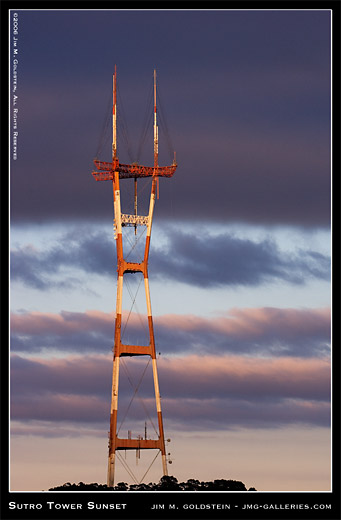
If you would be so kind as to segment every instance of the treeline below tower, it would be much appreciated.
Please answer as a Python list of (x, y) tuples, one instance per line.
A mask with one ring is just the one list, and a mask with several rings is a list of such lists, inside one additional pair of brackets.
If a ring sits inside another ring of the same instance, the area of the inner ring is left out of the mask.
[(189, 479), (185, 482), (179, 482), (174, 476), (163, 476), (157, 484), (153, 483), (146, 484), (144, 483), (127, 485), (125, 482), (120, 482), (114, 487), (110, 487), (104, 484), (90, 483), (92, 484), (85, 484), (81, 482), (77, 484), (66, 483), (61, 486), (49, 489), (49, 491), (257, 491), (254, 487), (247, 489), (243, 482), (234, 480), (217, 479), (213, 481), (201, 481), (194, 479)]

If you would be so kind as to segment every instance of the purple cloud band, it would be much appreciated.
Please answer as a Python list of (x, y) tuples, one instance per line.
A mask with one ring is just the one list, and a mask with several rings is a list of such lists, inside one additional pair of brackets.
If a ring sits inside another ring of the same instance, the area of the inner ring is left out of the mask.
[[(255, 308), (253, 309), (232, 309), (218, 317), (206, 318), (189, 315), (167, 315), (154, 318), (155, 332), (158, 352), (175, 354), (180, 352), (207, 353), (207, 345), (210, 353), (232, 353), (257, 355), (290, 356), (307, 358), (315, 356), (328, 356), (330, 352), (330, 309), (301, 309)], [(34, 312), (28, 313), (11, 313), (11, 348), (13, 352), (37, 352), (48, 349), (56, 349), (63, 352), (109, 353), (113, 345), (114, 327), (114, 314), (97, 311), (89, 311), (82, 313), (63, 311), (59, 314)], [(131, 312), (129, 316), (129, 333), (139, 335), (141, 324), (141, 316)], [(123, 317), (123, 327), (127, 323), (128, 313), (124, 312)]]
[[(199, 428), (262, 427), (274, 427), (284, 424), (302, 423), (327, 426), (329, 419), (330, 381), (330, 365), (328, 361), (315, 359), (303, 360), (290, 358), (270, 359), (245, 358), (237, 356), (187, 356), (158, 360), (164, 414), (170, 423), (180, 425), (183, 430), (194, 424)], [(76, 356), (60, 359), (27, 359), (14, 355), (11, 360), (12, 376), (11, 407), (12, 419), (16, 421), (45, 421), (88, 424), (103, 423), (108, 420), (110, 409), (111, 372), (112, 364), (110, 357), (94, 356), (87, 358)], [(134, 389), (128, 386), (125, 376), (125, 367), (121, 366), (120, 387), (121, 394), (120, 407), (126, 409)], [(134, 359), (126, 362), (132, 381), (138, 382), (147, 359)], [(151, 415), (155, 415), (155, 404), (151, 385), (148, 389), (143, 387), (139, 393)], [(144, 420), (144, 410), (140, 407), (133, 409), (127, 420)]]

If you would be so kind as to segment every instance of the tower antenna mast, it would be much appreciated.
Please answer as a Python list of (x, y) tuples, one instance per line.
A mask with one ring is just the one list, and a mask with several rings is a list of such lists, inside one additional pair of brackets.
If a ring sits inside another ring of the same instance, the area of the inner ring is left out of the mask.
[(157, 169), (158, 165), (158, 135), (157, 116), (156, 95), (156, 70), (154, 70), (154, 168)]
[(116, 77), (117, 79), (116, 64), (115, 67), (115, 71), (113, 77), (113, 134), (112, 151), (112, 155), (113, 165), (115, 164), (117, 155), (117, 82)]
[[(157, 98), (156, 83), (156, 71), (154, 68), (154, 168), (156, 173), (158, 166), (158, 135), (157, 116), (157, 106), (156, 102)], [(160, 177), (156, 176), (157, 188), (157, 199), (159, 199), (159, 178)]]

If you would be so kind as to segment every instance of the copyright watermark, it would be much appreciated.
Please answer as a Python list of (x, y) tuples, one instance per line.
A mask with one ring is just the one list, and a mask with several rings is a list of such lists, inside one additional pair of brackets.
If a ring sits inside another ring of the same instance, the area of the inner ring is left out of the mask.
[(18, 125), (18, 116), (19, 112), (18, 103), (18, 77), (19, 55), (19, 18), (18, 13), (15, 12), (11, 14), (11, 36), (12, 40), (11, 51), (11, 60), (12, 76), (11, 95), (12, 99), (11, 108), (11, 117), (12, 139), (12, 159), (17, 161), (18, 153), (18, 138), (19, 134)]

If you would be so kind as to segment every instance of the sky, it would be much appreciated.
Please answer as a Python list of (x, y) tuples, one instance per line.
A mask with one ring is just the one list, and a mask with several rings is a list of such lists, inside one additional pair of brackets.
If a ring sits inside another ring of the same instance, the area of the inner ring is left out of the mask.
[[(13, 141), (10, 146), (11, 338), (11, 491), (39, 491), (68, 482), (106, 482), (107, 453), (116, 290), (116, 256), (112, 224), (113, 210), (111, 182), (95, 182), (91, 174), (94, 158), (111, 161), (110, 109), (113, 71), (117, 65), (118, 97), (118, 155), (121, 162), (153, 165), (152, 127), (148, 128), (145, 145), (139, 154), (144, 122), (152, 118), (148, 103), (155, 68), (157, 72), (161, 164), (171, 164), (175, 149), (178, 167), (173, 178), (160, 180), (160, 196), (155, 206), (149, 265), (149, 274), (161, 396), (170, 474), (181, 480), (237, 479), (261, 491), (327, 491), (331, 489), (330, 399), (331, 155), (330, 135), (331, 119), (331, 13), (327, 10), (140, 10), (27, 10), (18, 10), (17, 58), (17, 159), (13, 159)], [(144, 434), (145, 422), (152, 437), (155, 410), (150, 363), (143, 356), (122, 361), (119, 408), (121, 433)], [(147, 341), (143, 289), (138, 275), (129, 276), (123, 292), (124, 342)], [(143, 453), (138, 461), (133, 453), (126, 456), (134, 474), (142, 476), (150, 464), (150, 453)], [(125, 253), (139, 256), (144, 238), (142, 228), (137, 236), (129, 236)], [(157, 482), (161, 476), (161, 461), (157, 458), (144, 480)], [(150, 183), (139, 182), (138, 204), (142, 215)], [(122, 180), (122, 199), (128, 206), (132, 185)], [(121, 463), (115, 481), (133, 482)], [(10, 62), (12, 87), (14, 46), (11, 32)], [(139, 399), (130, 400), (140, 379)], [(10, 109), (10, 132), (13, 137), (13, 113)]]

